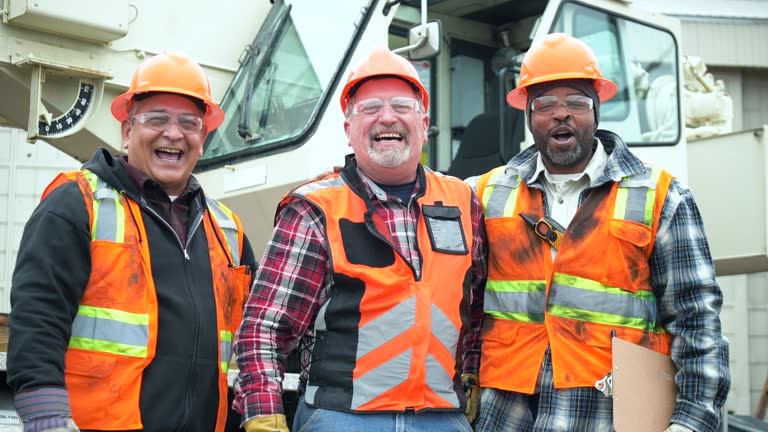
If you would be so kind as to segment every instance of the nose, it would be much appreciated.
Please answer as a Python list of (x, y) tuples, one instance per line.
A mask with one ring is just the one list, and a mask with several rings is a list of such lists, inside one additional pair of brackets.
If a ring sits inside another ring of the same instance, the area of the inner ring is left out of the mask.
[(564, 119), (568, 118), (571, 114), (570, 113), (566, 107), (566, 105), (563, 101), (557, 104), (552, 113), (552, 117), (559, 119)]
[(163, 135), (172, 140), (177, 140), (181, 139), (184, 135), (181, 128), (179, 122), (175, 120), (170, 122), (170, 123), (163, 133)]

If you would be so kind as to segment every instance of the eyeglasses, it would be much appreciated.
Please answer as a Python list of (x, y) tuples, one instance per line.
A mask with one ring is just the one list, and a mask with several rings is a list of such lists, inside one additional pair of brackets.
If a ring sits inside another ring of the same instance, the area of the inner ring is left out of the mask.
[(408, 114), (412, 112), (421, 112), (422, 108), (421, 104), (417, 99), (406, 97), (393, 97), (387, 102), (379, 98), (373, 98), (360, 101), (356, 103), (352, 106), (352, 115), (366, 115), (370, 116), (379, 114), (387, 104), (396, 114)]
[(579, 114), (587, 112), (593, 109), (594, 100), (589, 97), (581, 95), (569, 95), (563, 100), (555, 96), (542, 96), (535, 99), (531, 102), (531, 111), (542, 113), (546, 113), (554, 111), (556, 108), (563, 104), (568, 112), (572, 114)]
[(180, 129), (183, 134), (192, 134), (200, 132), (204, 123), (201, 117), (191, 114), (180, 114), (176, 116), (163, 112), (147, 112), (138, 114), (131, 117), (149, 129), (162, 132), (168, 130), (175, 121), (179, 125)]

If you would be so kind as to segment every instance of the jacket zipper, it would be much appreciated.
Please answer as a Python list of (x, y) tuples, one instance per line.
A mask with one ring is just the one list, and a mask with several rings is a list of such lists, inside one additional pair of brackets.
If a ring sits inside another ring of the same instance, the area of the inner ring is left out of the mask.
[[(159, 214), (150, 207), (142, 196), (141, 201), (144, 208), (171, 231), (176, 239), (184, 255), (186, 261), (185, 266), (185, 273), (187, 285), (194, 309), (195, 322), (194, 329), (194, 347), (193, 351), (197, 353), (199, 349), (199, 339), (200, 333), (199, 310), (196, 297), (193, 289), (191, 289), (192, 283), (189, 270), (190, 262), (190, 258), (188, 252), (188, 247), (192, 238), (202, 221), (202, 213), (198, 213), (187, 235), (187, 240), (186, 245), (183, 245), (178, 235), (168, 222), (163, 219)], [(190, 418), (190, 396), (192, 393), (192, 387), (194, 372), (197, 367), (197, 358), (194, 354), (191, 360), (190, 371), (187, 380), (186, 402), (184, 406), (184, 415), (179, 430), (184, 430)]]

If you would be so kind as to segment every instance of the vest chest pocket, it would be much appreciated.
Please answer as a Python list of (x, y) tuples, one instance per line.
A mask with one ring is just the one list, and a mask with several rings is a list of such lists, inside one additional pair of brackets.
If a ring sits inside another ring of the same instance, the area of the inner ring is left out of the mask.
[(461, 221), (461, 212), (458, 207), (437, 205), (423, 205), (422, 209), (431, 244), (434, 251), (451, 254), (465, 255), (469, 253)]
[(626, 220), (612, 219), (609, 225), (611, 236), (607, 246), (606, 256), (611, 257), (610, 261), (614, 264), (606, 266), (606, 276), (616, 281), (616, 273), (623, 275), (617, 280), (624, 281), (619, 287), (636, 293), (640, 286), (646, 284), (648, 277), (648, 258), (650, 253), (648, 249), (651, 243), (652, 235), (650, 227), (636, 222)]
[(101, 240), (93, 240), (91, 244), (91, 274), (87, 289), (82, 300), (85, 303), (95, 300), (102, 304), (121, 305), (127, 303), (128, 299), (136, 299), (145, 297), (145, 287), (146, 281), (142, 270), (141, 255), (140, 251), (136, 250), (134, 245), (127, 243), (117, 243)]

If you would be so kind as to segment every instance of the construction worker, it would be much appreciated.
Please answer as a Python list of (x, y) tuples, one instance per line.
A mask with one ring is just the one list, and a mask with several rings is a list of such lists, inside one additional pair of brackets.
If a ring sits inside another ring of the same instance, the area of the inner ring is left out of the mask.
[(596, 383), (611, 371), (611, 334), (663, 354), (670, 354), (678, 369), (675, 380), (680, 391), (668, 431), (715, 432), (730, 384), (727, 340), (722, 336), (719, 315), (722, 300), (701, 219), (690, 191), (666, 170), (641, 162), (615, 133), (597, 129), (600, 105), (617, 93), (617, 86), (601, 74), (595, 56), (586, 43), (564, 34), (550, 34), (533, 44), (522, 61), (519, 85), (506, 96), (509, 105), (526, 112), (534, 143), (506, 164), (472, 180), (483, 203), (489, 246), (489, 262), (480, 374), (480, 404), (476, 431), (613, 431), (612, 399), (596, 389)]
[(461, 379), (462, 371), (477, 375), (482, 308), (482, 288), (486, 271), (481, 206), (468, 184), (436, 173), (420, 164), (422, 148), (427, 139), (429, 97), (412, 64), (383, 46), (373, 49), (350, 73), (341, 94), (341, 107), (346, 116), (344, 128), (354, 154), (348, 156), (342, 171), (299, 187), (286, 195), (278, 206), (275, 231), (260, 265), (234, 346), (241, 373), (235, 383), (235, 409), (242, 412), (245, 431), (288, 431), (280, 394), (286, 357), (297, 345), (302, 351), (300, 396), (292, 430), (313, 431), (392, 431), (404, 423), (409, 431), (472, 431), (463, 413), (466, 404)]
[(206, 136), (223, 122), (224, 112), (212, 101), (209, 82), (204, 70), (187, 55), (168, 52), (153, 57), (140, 64), (127, 91), (113, 100), (110, 111), (121, 124), (122, 142), (128, 156), (112, 156), (106, 149), (99, 149), (80, 171), (60, 174), (48, 187), (24, 230), (12, 282), (7, 382), (16, 393), (14, 402), (27, 431), (136, 430), (164, 432), (174, 430), (207, 432), (224, 430), (228, 409), (226, 372), (232, 353), (233, 334), (239, 324), (256, 262), (237, 215), (206, 194), (191, 173), (201, 155)]

